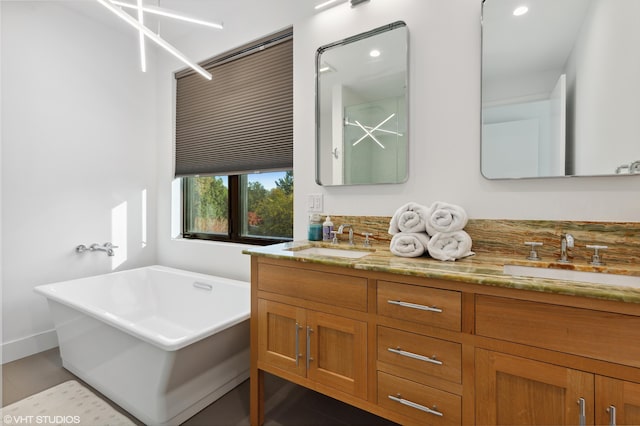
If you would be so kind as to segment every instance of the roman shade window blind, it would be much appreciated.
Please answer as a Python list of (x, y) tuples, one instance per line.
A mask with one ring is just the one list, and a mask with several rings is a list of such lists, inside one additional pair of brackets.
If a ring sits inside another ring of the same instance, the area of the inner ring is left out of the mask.
[(184, 70), (176, 73), (176, 114), (175, 177), (202, 175), (232, 175), (293, 168), (293, 36), (291, 28), (208, 60), (199, 64), (213, 75), (213, 80), (206, 80), (191, 70)]

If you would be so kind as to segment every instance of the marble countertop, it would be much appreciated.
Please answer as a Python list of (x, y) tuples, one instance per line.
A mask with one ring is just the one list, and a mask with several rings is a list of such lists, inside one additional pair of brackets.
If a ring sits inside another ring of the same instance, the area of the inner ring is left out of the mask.
[[(242, 250), (245, 254), (351, 268), (358, 270), (376, 271), (411, 276), (450, 280), (483, 285), (586, 297), (632, 303), (640, 303), (640, 287), (601, 284), (545, 278), (516, 276), (504, 273), (504, 265), (508, 264), (543, 268), (566, 269), (624, 275), (640, 276), (640, 266), (620, 265), (607, 265), (595, 267), (588, 264), (561, 264), (554, 262), (532, 261), (518, 259), (480, 255), (473, 256), (453, 262), (444, 262), (425, 256), (417, 258), (405, 258), (394, 256), (387, 247), (375, 245), (371, 248), (353, 247), (343, 244), (337, 246), (326, 243), (303, 241), (296, 241)], [(359, 258), (352, 258), (300, 253), (305, 249), (312, 247), (324, 247), (345, 250), (371, 251), (371, 253)]]

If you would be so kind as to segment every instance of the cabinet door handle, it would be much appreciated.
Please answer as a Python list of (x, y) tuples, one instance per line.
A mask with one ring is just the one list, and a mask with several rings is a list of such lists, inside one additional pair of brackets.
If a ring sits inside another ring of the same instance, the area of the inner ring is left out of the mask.
[(443, 313), (442, 309), (436, 307), (432, 307), (424, 305), (416, 304), (413, 303), (394, 300), (388, 300), (387, 303), (392, 304), (404, 307), (421, 310), (438, 313)]
[(579, 406), (579, 425), (582, 426), (586, 426), (586, 403), (584, 398), (579, 398), (577, 402)]
[(612, 405), (605, 410), (609, 413), (609, 426), (616, 426), (616, 407)]
[(307, 326), (306, 331), (306, 368), (308, 371), (310, 367), (310, 363), (313, 359), (310, 355), (310, 340), (311, 342), (310, 334), (314, 331), (310, 328), (312, 327)]
[(423, 361), (439, 365), (443, 365), (443, 362), (436, 359), (435, 360), (435, 356), (431, 357), (432, 358), (425, 356), (406, 351), (402, 350), (399, 348), (396, 349), (392, 348), (388, 348), (388, 351), (403, 356)]
[(388, 395), (388, 398), (399, 403), (419, 410), (436, 416), (443, 417), (444, 415), (443, 413), (429, 408), (417, 403), (404, 399), (398, 394), (398, 396)]
[(299, 352), (299, 329), (302, 327), (296, 321), (295, 328), (295, 349), (296, 367), (300, 366), (299, 365), (299, 359), (301, 355)]

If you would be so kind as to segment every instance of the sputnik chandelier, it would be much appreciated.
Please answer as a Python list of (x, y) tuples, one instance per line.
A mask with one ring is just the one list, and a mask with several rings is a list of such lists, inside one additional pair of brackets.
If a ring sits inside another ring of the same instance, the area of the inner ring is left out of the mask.
[[(144, 25), (144, 14), (149, 13), (219, 29), (224, 28), (222, 23), (211, 22), (205, 21), (156, 6), (144, 5), (142, 0), (136, 0), (136, 4), (115, 0), (95, 0), (101, 4), (130, 25), (138, 30), (139, 34), (139, 42), (141, 66), (142, 71), (146, 72), (145, 36), (164, 49), (207, 79), (212, 80), (212, 75), (204, 69), (189, 59), (177, 49), (157, 34)], [(137, 19), (132, 16), (123, 10), (124, 7), (137, 10)]]

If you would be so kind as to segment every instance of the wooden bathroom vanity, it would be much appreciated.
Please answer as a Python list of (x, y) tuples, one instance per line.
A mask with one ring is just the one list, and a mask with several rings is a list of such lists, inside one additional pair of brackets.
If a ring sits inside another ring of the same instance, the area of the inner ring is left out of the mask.
[(263, 372), (267, 372), (405, 425), (504, 424), (640, 424), (640, 289), (508, 276), (502, 273), (502, 263), (488, 264), (476, 258), (448, 264), (427, 258), (399, 259), (382, 249), (360, 259), (324, 259), (318, 256), (298, 256), (273, 246), (246, 251), (252, 255), (251, 376), (251, 425), (262, 425), (264, 418)]

